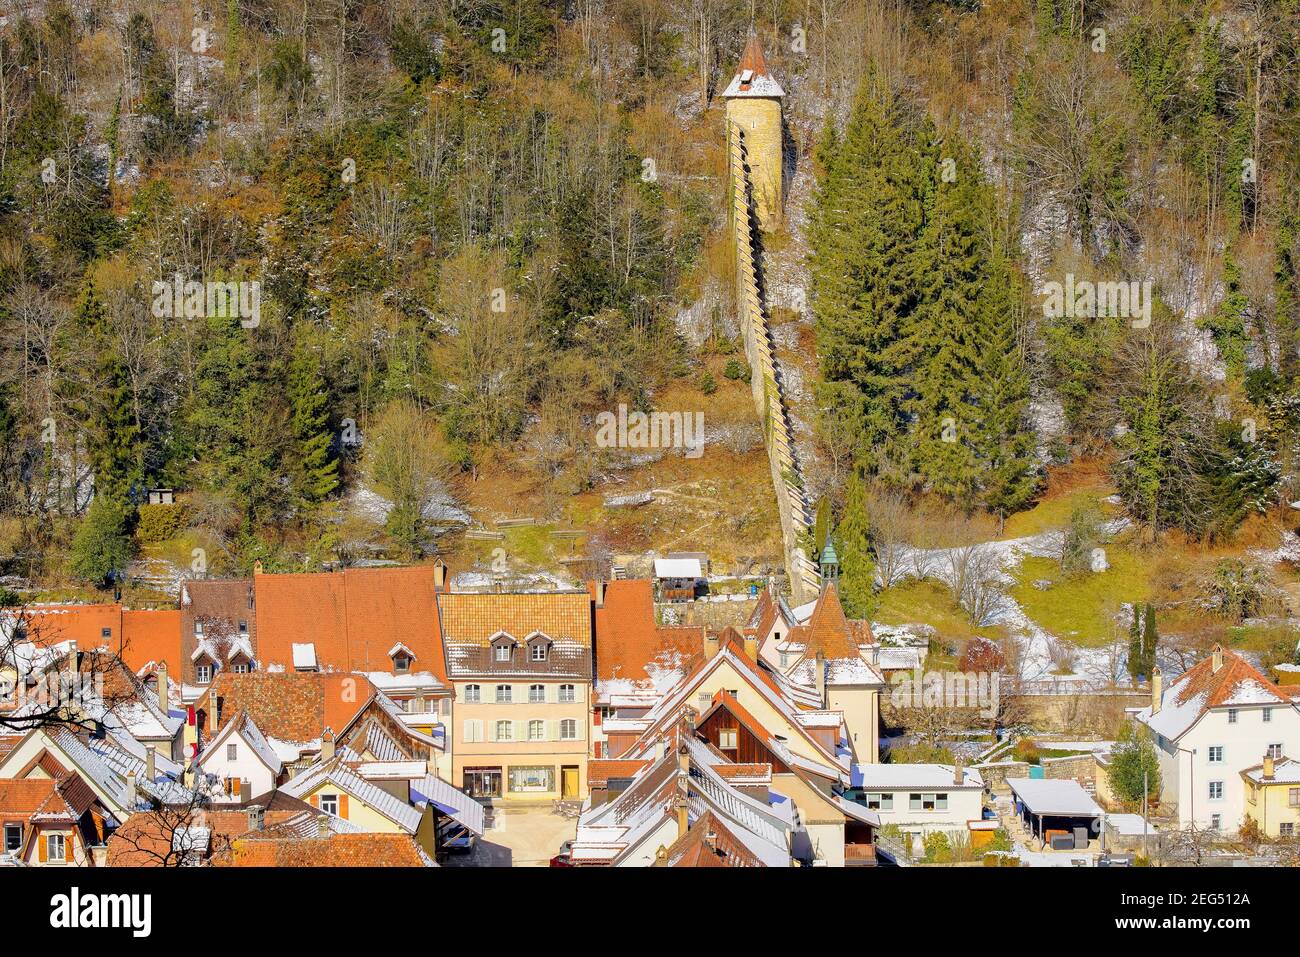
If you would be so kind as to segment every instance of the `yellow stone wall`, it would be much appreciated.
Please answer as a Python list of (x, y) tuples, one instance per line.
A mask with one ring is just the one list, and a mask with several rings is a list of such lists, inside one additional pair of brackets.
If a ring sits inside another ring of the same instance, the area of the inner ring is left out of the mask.
[(737, 125), (743, 131), (755, 202), (760, 226), (764, 229), (771, 229), (780, 222), (782, 213), (783, 155), (782, 103), (776, 99), (749, 97), (728, 98), (726, 109), (729, 130), (733, 136)]

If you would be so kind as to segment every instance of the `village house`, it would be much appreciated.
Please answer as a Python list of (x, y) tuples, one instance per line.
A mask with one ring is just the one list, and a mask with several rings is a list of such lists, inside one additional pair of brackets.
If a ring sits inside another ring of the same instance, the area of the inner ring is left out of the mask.
[(1269, 753), (1260, 763), (1241, 771), (1245, 790), (1245, 814), (1263, 836), (1280, 839), (1293, 839), (1300, 835), (1300, 763), (1286, 756), (1278, 758)]
[(854, 796), (861, 804), (878, 814), (882, 826), (895, 826), (905, 835), (926, 835), (940, 831), (950, 836), (970, 836), (970, 823), (982, 821), (984, 781), (979, 772), (959, 765), (874, 763), (855, 765), (851, 777)]
[(22, 778), (0, 779), (0, 856), (28, 866), (104, 866), (103, 854), (111, 818), (92, 790), (78, 774), (48, 764), (48, 770)]
[(1264, 755), (1279, 761), (1289, 753), (1300, 753), (1300, 712), (1288, 694), (1240, 656), (1215, 645), (1213, 652), (1165, 686), (1158, 667), (1152, 677), (1151, 704), (1136, 714), (1135, 719), (1152, 732), (1158, 753), (1161, 775), (1160, 803), (1175, 808), (1180, 827), (1191, 825), (1229, 833), (1238, 832), (1247, 813), (1246, 788), (1240, 783), (1241, 772), (1259, 765)]
[(592, 680), (592, 599), (587, 591), (536, 593), (465, 593), (446, 591), (438, 594), (437, 603), (448, 676), (455, 689), (452, 737), (452, 780), (476, 798), (511, 801), (581, 800), (587, 791), (586, 766), (590, 755), (589, 728)]

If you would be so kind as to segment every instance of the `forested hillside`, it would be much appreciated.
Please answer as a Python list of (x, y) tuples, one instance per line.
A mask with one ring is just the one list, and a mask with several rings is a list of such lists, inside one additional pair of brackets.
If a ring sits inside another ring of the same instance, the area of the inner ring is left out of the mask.
[[(1300, 428), (1300, 3), (1159, 0), (954, 2), (658, 0), (151, 3), (22, 3), (5, 16), (0, 40), (0, 571), (42, 588), (103, 587), (115, 571), (159, 554), (185, 568), (198, 547), (210, 573), (422, 556), (446, 550), (488, 560), (461, 532), (516, 513), (584, 532), (591, 554), (699, 547), (730, 557), (779, 555), (775, 513), (734, 315), (722, 93), (752, 29), (784, 86), (790, 180), (783, 224), (763, 238), (774, 323), (819, 526), (813, 553), (834, 536), (849, 610), (996, 638), (1010, 620), (980, 586), (998, 579), (1037, 627), (1094, 645), (1127, 626), (1129, 606), (1152, 601), (1172, 625), (1199, 636), (1291, 616), (1295, 596), (1295, 481)], [(617, 407), (704, 412), (708, 447), (700, 459), (598, 447), (594, 421)], [(259, 282), (256, 320), (186, 307), (185, 282)], [(998, 539), (1034, 540), (1020, 564), (939, 574), (916, 555), (954, 564), (953, 549)], [(630, 512), (607, 507), (611, 495), (667, 487), (656, 505)], [(560, 553), (536, 542), (507, 541), (509, 556), (544, 567)], [(142, 505), (149, 487), (180, 489), (183, 509)]]

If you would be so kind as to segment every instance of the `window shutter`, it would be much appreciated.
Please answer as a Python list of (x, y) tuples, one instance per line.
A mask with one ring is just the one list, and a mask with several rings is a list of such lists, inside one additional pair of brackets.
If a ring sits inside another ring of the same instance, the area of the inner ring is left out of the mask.
[(309, 802), (314, 808), (319, 808), (319, 800), (317, 795), (314, 794), (309, 797)]
[(559, 726), (559, 722), (555, 720), (548, 720), (546, 723), (546, 739), (550, 741), (558, 740), (560, 737)]
[(344, 819), (348, 819), (349, 798), (347, 794), (341, 794), (339, 797), (339, 804), (338, 806), (339, 816)]
[(525, 722), (521, 720), (516, 720), (512, 722), (513, 736), (513, 740), (527, 740), (527, 726)]
[(46, 863), (48, 860), (48, 854), (47, 835), (41, 834), (38, 840), (38, 859), (40, 863)]

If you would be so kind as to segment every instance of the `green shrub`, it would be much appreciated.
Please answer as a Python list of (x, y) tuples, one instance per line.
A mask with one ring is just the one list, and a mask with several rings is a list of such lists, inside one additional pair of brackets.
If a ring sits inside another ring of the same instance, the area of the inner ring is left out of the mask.
[(139, 507), (136, 533), (138, 541), (143, 544), (157, 544), (171, 540), (183, 531), (188, 521), (188, 510), (184, 505), (144, 504)]
[(700, 380), (699, 387), (702, 392), (706, 395), (711, 395), (716, 391), (717, 387), (716, 381), (710, 372), (706, 370)]
[(748, 365), (735, 359), (729, 359), (726, 364), (723, 373), (724, 377), (730, 380), (749, 382), (751, 379), (752, 371)]

